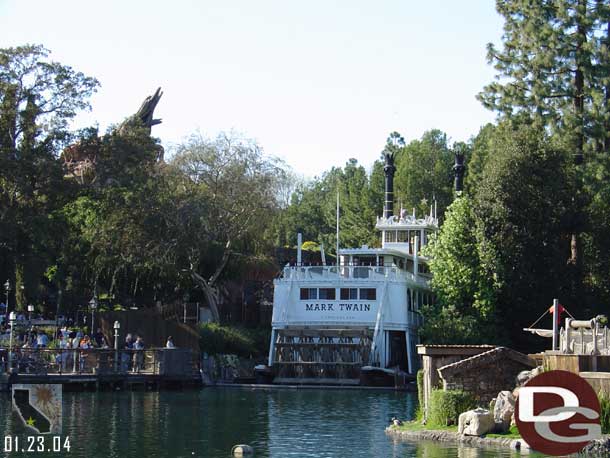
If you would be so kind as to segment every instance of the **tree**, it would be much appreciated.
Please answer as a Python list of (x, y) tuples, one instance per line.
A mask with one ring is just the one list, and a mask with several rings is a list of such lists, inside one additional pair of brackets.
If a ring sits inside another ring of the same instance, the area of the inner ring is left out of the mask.
[(93, 160), (90, 172), (91, 180), (77, 185), (70, 179), (66, 179), (74, 188), (68, 201), (57, 215), (65, 224), (65, 233), (55, 235), (55, 242), (58, 246), (57, 266), (60, 279), (64, 278), (66, 282), (65, 290), (73, 300), (80, 300), (83, 295), (102, 293), (126, 303), (135, 299), (158, 299), (160, 281), (175, 279), (169, 273), (174, 271), (163, 264), (153, 249), (155, 240), (163, 228), (159, 226), (163, 220), (162, 205), (166, 194), (170, 191), (163, 164), (156, 162), (157, 142), (143, 129), (134, 129), (119, 135), (115, 130), (101, 137), (89, 135), (76, 144), (81, 147), (86, 144)]
[(433, 275), (431, 285), (436, 297), (436, 303), (423, 307), (424, 321), (422, 335), (425, 340), (439, 344), (498, 342), (499, 335), (495, 326), (495, 290), (493, 280), (484, 269), (479, 250), (479, 238), (470, 197), (463, 196), (458, 198), (448, 207), (445, 217), (445, 222), (426, 248), (426, 255), (430, 257), (430, 268)]
[(381, 161), (376, 161), (370, 176), (366, 171), (355, 159), (350, 159), (343, 168), (334, 167), (319, 178), (315, 178), (311, 182), (300, 184), (292, 195), (291, 203), (279, 217), (280, 221), (277, 226), (278, 238), (287, 241), (296, 240), (296, 233), (301, 232), (305, 240), (309, 240), (324, 244), (326, 251), (334, 253), (336, 241), (336, 216), (337, 194), (339, 195), (340, 209), (340, 246), (345, 247), (359, 246), (365, 244), (372, 246), (379, 246), (379, 236), (375, 229), (376, 216), (381, 216), (383, 203), (383, 188), (384, 184), (383, 165)]
[(429, 214), (431, 205), (437, 200), (438, 215), (442, 216), (446, 207), (451, 203), (453, 194), (452, 189), (453, 176), (451, 171), (454, 159), (454, 155), (448, 144), (447, 135), (439, 130), (432, 130), (424, 133), (421, 139), (412, 141), (398, 154), (396, 160), (397, 166), (396, 189), (399, 203), (407, 210), (415, 208), (419, 217)]
[(50, 215), (62, 204), (63, 173), (57, 157), (68, 136), (66, 129), (69, 121), (79, 111), (89, 107), (88, 98), (97, 88), (99, 82), (65, 65), (48, 60), (48, 52), (43, 46), (27, 45), (13, 48), (0, 49), (0, 257), (5, 260), (5, 265), (0, 267), (8, 277), (14, 271), (18, 306), (24, 307), (27, 295), (34, 296), (38, 288), (39, 279), (54, 256), (48, 249), (56, 221)]
[[(561, 137), (571, 151), (576, 165), (582, 164), (585, 152), (603, 151), (610, 152), (610, 49), (610, 6), (605, 1), (571, 0), (496, 0), (497, 10), (505, 19), (502, 51), (492, 44), (488, 44), (488, 59), (498, 71), (497, 81), (485, 87), (478, 97), (487, 108), (497, 111), (502, 118), (518, 122), (532, 123), (539, 128), (548, 130)], [(586, 223), (583, 212), (575, 210), (571, 218), (570, 255), (568, 261), (572, 266), (571, 283), (580, 283), (582, 276), (582, 256), (579, 237)], [(574, 188), (574, 208), (580, 210), (586, 206), (587, 196), (583, 195), (583, 180), (580, 185)]]
[(610, 38), (610, 8), (606, 2), (582, 0), (497, 0), (496, 5), (498, 11), (505, 19), (502, 50), (488, 43), (488, 60), (498, 72), (497, 81), (487, 85), (478, 97), (484, 106), (499, 113), (501, 117), (521, 121), (532, 122), (569, 138), (576, 162), (581, 163), (585, 148), (608, 149), (608, 123), (610, 119), (609, 91), (610, 57), (608, 46)]
[(532, 323), (551, 302), (554, 297), (562, 297), (566, 305), (580, 302), (567, 278), (568, 268), (565, 262), (566, 244), (570, 233), (569, 216), (572, 212), (574, 180), (568, 162), (569, 155), (535, 127), (524, 126), (514, 129), (509, 125), (501, 125), (495, 133), (480, 182), (475, 192), (473, 210), (479, 238), (478, 247), (482, 267), (489, 278), (493, 278), (497, 296), (495, 313), (503, 320), (496, 328), (506, 330), (512, 343), (522, 347), (525, 343), (522, 329)]
[(491, 146), (496, 128), (496, 126), (490, 123), (482, 127), (476, 136), (470, 139), (466, 148), (468, 152), (466, 159), (467, 164), (465, 178), (465, 189), (472, 196), (481, 181), (484, 167), (490, 155)]
[(172, 248), (176, 250), (177, 264), (182, 265), (195, 283), (204, 293), (215, 320), (219, 320), (220, 315), (218, 310), (219, 294), (218, 283), (232, 257), (260, 252), (265, 243), (261, 236), (265, 234), (280, 204), (278, 200), (284, 172), (274, 159), (266, 157), (255, 143), (237, 138), (232, 135), (221, 134), (214, 141), (195, 135), (178, 148), (178, 152), (170, 164), (179, 174), (179, 182), (176, 195), (175, 208), (170, 218), (164, 218), (170, 232), (174, 234)]

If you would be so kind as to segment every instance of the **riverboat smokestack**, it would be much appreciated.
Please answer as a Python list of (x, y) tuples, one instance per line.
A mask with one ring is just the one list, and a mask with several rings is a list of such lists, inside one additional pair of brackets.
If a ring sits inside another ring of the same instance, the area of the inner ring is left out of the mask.
[(394, 158), (394, 154), (387, 151), (384, 153), (385, 159), (384, 171), (385, 175), (385, 190), (384, 213), (384, 218), (388, 218), (393, 216), (393, 202), (394, 198), (393, 189), (393, 182), (395, 171)]
[(393, 132), (388, 138), (386, 147), (383, 153), (385, 161), (384, 169), (385, 181), (384, 219), (394, 216), (393, 209), (394, 198), (393, 185), (393, 181), (396, 168), (394, 164), (395, 156), (399, 149), (400, 148), (404, 147), (404, 138), (397, 132)]
[(459, 150), (455, 152), (455, 162), (453, 168), (454, 173), (455, 177), (455, 190), (457, 195), (461, 195), (463, 191), (463, 178), (465, 169), (464, 160), (464, 153)]

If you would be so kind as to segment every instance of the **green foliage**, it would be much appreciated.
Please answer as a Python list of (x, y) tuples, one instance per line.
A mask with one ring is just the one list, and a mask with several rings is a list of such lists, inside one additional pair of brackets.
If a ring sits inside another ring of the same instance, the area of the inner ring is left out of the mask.
[(15, 287), (17, 308), (22, 310), (27, 302), (38, 300), (45, 291), (44, 273), (59, 254), (57, 239), (64, 231), (61, 219), (56, 219), (55, 214), (66, 198), (67, 185), (63, 180), (63, 169), (57, 158), (69, 135), (67, 128), (69, 121), (81, 110), (89, 107), (88, 99), (98, 86), (98, 82), (69, 67), (48, 59), (48, 50), (38, 45), (27, 45), (12, 48), (0, 49), (0, 260), (1, 278), (10, 278)]
[(418, 216), (428, 215), (436, 198), (439, 217), (443, 215), (446, 207), (450, 204), (453, 196), (452, 186), (453, 182), (452, 166), (454, 161), (454, 154), (448, 143), (447, 135), (442, 131), (435, 129), (424, 133), (421, 139), (412, 141), (397, 155), (396, 162), (397, 170), (395, 184), (397, 189), (396, 198), (409, 213), (414, 207)]
[(496, 332), (505, 331), (510, 343), (521, 348), (528, 345), (522, 330), (538, 317), (542, 306), (548, 304), (553, 297), (563, 297), (569, 304), (571, 293), (566, 255), (570, 230), (569, 219), (575, 204), (573, 197), (574, 183), (569, 172), (569, 155), (535, 128), (523, 126), (515, 129), (504, 124), (498, 128), (493, 139), (489, 157), (483, 170), (481, 182), (477, 188), (473, 200), (473, 213), (475, 221), (479, 260), (486, 279), (492, 279), (495, 296), (495, 315), (504, 319), (496, 324)]
[(470, 198), (463, 196), (456, 199), (448, 208), (445, 221), (439, 232), (430, 242), (425, 253), (431, 257), (430, 268), (433, 275), (431, 285), (437, 299), (434, 303), (423, 307), (424, 325), (421, 330), (424, 339), (437, 344), (450, 343), (480, 343), (495, 340), (495, 331), (493, 327), (495, 296), (493, 281), (484, 270), (479, 253), (478, 236)]
[(497, 111), (503, 116), (518, 121), (533, 122), (536, 126), (549, 128), (575, 141), (575, 146), (580, 150), (583, 136), (592, 140), (591, 147), (604, 148), (608, 152), (608, 122), (610, 113), (607, 76), (610, 71), (610, 55), (608, 51), (608, 34), (607, 25), (610, 18), (610, 8), (603, 2), (589, 2), (582, 0), (561, 0), (532, 2), (527, 0), (503, 0), (496, 3), (498, 13), (505, 19), (502, 49), (488, 43), (488, 60), (498, 72), (497, 81), (487, 85), (478, 97), (487, 108)]
[(490, 438), (514, 439), (520, 439), (521, 435), (516, 425), (512, 425), (507, 432), (486, 434), (485, 437)]
[(416, 420), (421, 421), (424, 417), (424, 373), (423, 369), (417, 370), (416, 379), (418, 399), (418, 406), (415, 414)]
[(610, 434), (610, 397), (606, 393), (600, 392), (598, 396), (600, 404), (600, 408), (601, 412), (600, 417), (600, 422), (603, 434)]
[(483, 178), (482, 175), (485, 164), (490, 154), (492, 147), (492, 142), (497, 126), (491, 124), (487, 124), (480, 129), (478, 133), (469, 143), (469, 153), (466, 157), (465, 189), (468, 194), (472, 195), (475, 191)]
[(276, 239), (280, 245), (293, 246), (298, 232), (303, 233), (304, 238), (319, 244), (324, 244), (326, 253), (335, 253), (335, 234), (337, 195), (339, 193), (340, 207), (340, 246), (379, 245), (379, 239), (374, 229), (375, 217), (381, 215), (383, 200), (383, 172), (381, 163), (377, 160), (369, 177), (364, 168), (354, 159), (350, 159), (343, 169), (334, 167), (320, 178), (316, 178), (310, 182), (298, 185), (291, 197), (291, 203), (279, 217), (276, 227)]
[(453, 425), (457, 424), (459, 415), (464, 412), (472, 409), (476, 407), (476, 402), (472, 394), (463, 391), (453, 390), (444, 391), (444, 390), (437, 389), (431, 391), (429, 403), (427, 422), (426, 426), (430, 428)]
[(319, 251), (320, 247), (319, 246), (316, 242), (310, 241), (305, 241), (302, 245), (302, 250), (309, 251)]
[(211, 355), (224, 354), (234, 354), (241, 357), (260, 356), (264, 356), (268, 350), (270, 335), (269, 329), (250, 329), (238, 326), (224, 325), (217, 323), (206, 323), (200, 325), (199, 329), (200, 335), (200, 345), (201, 351)]

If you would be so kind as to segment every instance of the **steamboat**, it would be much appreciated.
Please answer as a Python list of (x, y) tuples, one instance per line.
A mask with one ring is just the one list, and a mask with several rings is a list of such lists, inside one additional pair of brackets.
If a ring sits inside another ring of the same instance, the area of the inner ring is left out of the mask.
[(333, 265), (302, 265), (300, 249), (302, 240), (299, 234), (296, 265), (285, 265), (280, 277), (274, 281), (274, 293), (271, 337), (268, 361), (274, 384), (395, 384), (400, 378), (403, 382), (413, 378), (420, 365), (416, 350), (418, 339), (418, 329), (422, 323), (420, 308), (434, 300), (430, 285), (429, 260), (421, 253), (431, 234), (439, 230), (435, 209), (431, 208), (429, 215), (417, 219), (415, 212), (408, 214), (401, 209), (398, 215), (394, 215), (393, 179), (395, 171), (394, 154), (386, 149), (384, 153), (385, 197), (383, 216), (377, 218), (376, 227), (381, 237), (381, 247), (337, 248), (337, 262)]

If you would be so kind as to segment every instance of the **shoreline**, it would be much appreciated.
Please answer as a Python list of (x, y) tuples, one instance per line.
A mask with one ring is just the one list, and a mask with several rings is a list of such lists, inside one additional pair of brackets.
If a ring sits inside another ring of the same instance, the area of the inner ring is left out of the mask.
[[(386, 435), (401, 441), (414, 442), (425, 440), (430, 441), (434, 441), (451, 442), (487, 448), (507, 448), (524, 453), (535, 453), (523, 439), (505, 438), (492, 438), (476, 436), (464, 436), (454, 431), (432, 430), (419, 430), (415, 431), (399, 430), (392, 426), (388, 426), (385, 430)], [(605, 434), (599, 439), (593, 441), (577, 454), (568, 455), (572, 456), (605, 457), (610, 456), (610, 435)]]
[(414, 431), (404, 430), (399, 430), (389, 425), (385, 430), (386, 435), (400, 440), (409, 441), (415, 441), (426, 440), (433, 441), (454, 442), (483, 447), (494, 447), (509, 448), (514, 450), (529, 451), (529, 446), (522, 439), (506, 438), (491, 438), (476, 436), (467, 436), (459, 434), (455, 431), (433, 430), (418, 430)]

